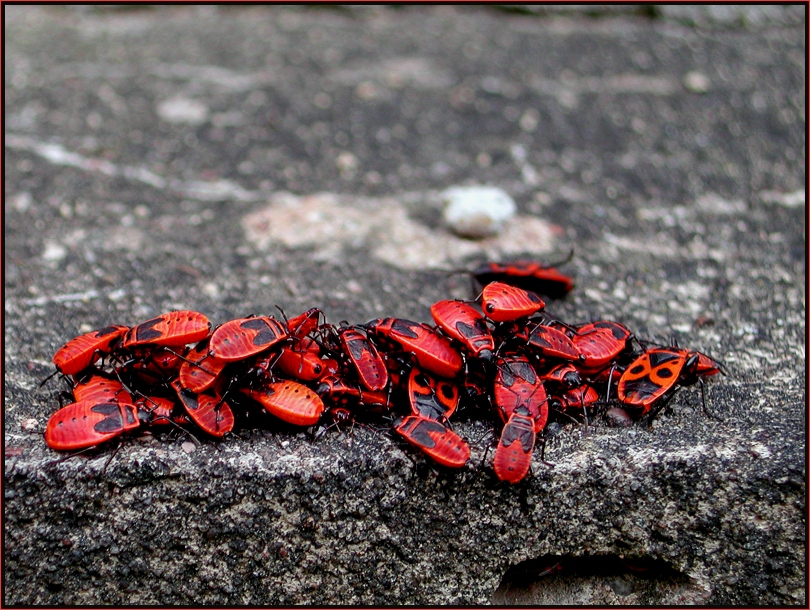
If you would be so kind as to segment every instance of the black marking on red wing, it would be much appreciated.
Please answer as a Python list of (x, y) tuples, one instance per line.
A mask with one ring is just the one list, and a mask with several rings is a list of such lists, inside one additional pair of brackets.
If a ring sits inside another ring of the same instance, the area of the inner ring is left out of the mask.
[(661, 393), (666, 390), (661, 385), (654, 382), (647, 376), (640, 378), (626, 381), (624, 385), (624, 392), (627, 399), (632, 402), (641, 402)]
[(419, 373), (414, 377), (414, 381), (420, 386), (424, 388), (431, 389), (430, 381), (428, 379), (423, 373)]
[(134, 329), (135, 341), (139, 343), (140, 342), (148, 341), (162, 337), (163, 333), (154, 329), (154, 326), (164, 321), (163, 319), (159, 317), (145, 322), (139, 325)]
[(198, 399), (196, 394), (184, 388), (178, 393), (180, 399), (183, 403), (186, 408), (191, 410), (195, 410), (199, 408), (199, 404)]
[(662, 364), (679, 358), (682, 355), (677, 352), (666, 350), (651, 350), (648, 354), (651, 368), (657, 368)]
[(120, 333), (121, 331), (120, 327), (110, 326), (105, 328), (98, 330), (94, 336), (98, 338), (115, 333)]
[(547, 333), (546, 329), (541, 326), (537, 326), (532, 332), (529, 339), (530, 343), (542, 348), (552, 348), (554, 347), (550, 341), (546, 337)]
[(481, 331), (476, 325), (472, 325), (462, 321), (458, 321), (456, 324), (456, 328), (461, 335), (467, 339), (470, 340), (474, 338), (480, 337)]
[(509, 447), (514, 441), (520, 441), (523, 453), (528, 453), (533, 450), (535, 439), (533, 424), (529, 419), (522, 417), (513, 417), (508, 424), (504, 428), (501, 437), (501, 442), (505, 447)]
[(514, 384), (516, 380), (516, 376), (512, 372), (508, 363), (504, 363), (499, 370), (500, 378), (500, 383), (506, 387), (510, 387)]
[(540, 299), (534, 292), (526, 290), (526, 294), (530, 301), (534, 303), (543, 303), (542, 299)]
[(415, 402), (416, 411), (423, 417), (433, 420), (437, 420), (446, 414), (447, 409), (436, 401), (432, 395), (428, 395), (415, 393), (413, 395)]
[(555, 356), (575, 359), (579, 357), (579, 353), (574, 343), (562, 332), (542, 326), (537, 325), (532, 331), (528, 340), (528, 344), (543, 350), (547, 350), (555, 352)]
[(260, 332), (253, 338), (253, 345), (259, 346), (269, 344), (275, 341), (279, 337), (274, 331), (270, 330), (265, 330)]
[(480, 317), (477, 317), (474, 323), (475, 328), (482, 334), (486, 335), (490, 335), (489, 327), (487, 325), (484, 319)]
[(532, 385), (536, 385), (537, 380), (536, 373), (533, 367), (527, 362), (518, 362), (518, 375), (525, 381)]
[(363, 357), (364, 351), (370, 351), (370, 347), (368, 346), (368, 342), (364, 339), (358, 338), (354, 338), (345, 342), (349, 349), (352, 359), (359, 362)]
[(518, 377), (532, 385), (535, 385), (537, 380), (536, 374), (533, 367), (527, 362), (518, 360), (520, 361), (505, 361), (504, 365), (505, 367), (513, 377), (509, 383), (504, 383), (504, 385), (511, 386), (515, 381), (514, 377)]
[(120, 431), (123, 427), (123, 421), (121, 417), (121, 411), (118, 403), (102, 403), (91, 407), (91, 411), (103, 414), (105, 418), (94, 425), (93, 429), (97, 432), (103, 434)]
[(267, 325), (266, 321), (261, 318), (251, 318), (239, 324), (241, 328), (252, 330), (257, 330), (261, 331), (266, 329)]
[(631, 334), (628, 330), (618, 323), (607, 321), (600, 321), (593, 324), (595, 328), (605, 328), (609, 329), (615, 338), (620, 341), (626, 340)]
[(434, 440), (428, 433), (435, 432), (441, 434), (446, 434), (447, 430), (444, 426), (435, 421), (425, 419), (418, 422), (411, 430), (409, 437), (412, 441), (426, 448), (433, 448), (436, 444)]
[(470, 347), (483, 349), (490, 348), (494, 348), (494, 343), (491, 335), (489, 329), (483, 319), (479, 317), (475, 319), (472, 324), (462, 321), (456, 321), (455, 326), (457, 331), (468, 343)]
[(253, 318), (255, 319), (250, 319), (240, 324), (240, 327), (251, 330), (257, 330), (259, 331), (253, 339), (253, 344), (257, 346), (265, 345), (274, 342), (279, 338), (279, 334), (275, 328), (265, 320), (261, 318)]
[(103, 403), (92, 406), (90, 410), (94, 412), (103, 414), (107, 416), (120, 412), (119, 405), (116, 403)]
[(419, 329), (420, 325), (411, 321), (403, 319), (394, 319), (390, 329), (404, 336), (411, 338), (417, 338), (420, 336), (412, 329), (415, 327)]
[(439, 389), (442, 395), (449, 400), (454, 400), (456, 396), (456, 392), (454, 386), (446, 382), (439, 382)]
[(136, 419), (131, 409), (130, 409), (125, 406), (120, 407), (124, 410), (126, 419), (126, 423), (129, 425), (135, 424), (137, 420)]
[(568, 386), (576, 386), (581, 385), (582, 381), (578, 371), (567, 371), (562, 377), (562, 383)]

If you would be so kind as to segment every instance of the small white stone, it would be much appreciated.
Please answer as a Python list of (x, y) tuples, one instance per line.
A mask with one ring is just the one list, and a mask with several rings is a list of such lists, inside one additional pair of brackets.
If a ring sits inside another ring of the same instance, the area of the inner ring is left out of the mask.
[(338, 155), (335, 161), (338, 168), (341, 172), (352, 172), (357, 169), (359, 165), (359, 161), (355, 155), (348, 151), (344, 151)]
[(181, 444), (181, 446), (182, 450), (186, 453), (188, 454), (193, 453), (196, 449), (196, 447), (194, 443), (190, 441), (186, 441)]
[(150, 216), (151, 212), (149, 207), (143, 204), (139, 204), (133, 210), (135, 215), (139, 218), (147, 218)]
[(33, 198), (29, 192), (22, 192), (11, 198), (10, 202), (13, 208), (14, 209), (19, 212), (25, 212), (29, 210), (33, 202)]
[(196, 100), (181, 98), (173, 98), (159, 103), (157, 107), (157, 113), (163, 120), (173, 123), (187, 123), (195, 125), (204, 123), (208, 117), (208, 107), (204, 104)]
[(116, 302), (121, 300), (127, 295), (126, 289), (120, 288), (110, 292), (107, 296), (110, 301)]
[(32, 432), (37, 430), (39, 424), (38, 420), (34, 419), (27, 419), (21, 422), (21, 427), (24, 431), (28, 432)]
[(520, 116), (519, 125), (524, 132), (529, 133), (536, 131), (540, 121), (540, 116), (537, 110), (533, 108), (529, 108)]
[(208, 282), (203, 285), (203, 292), (208, 296), (212, 298), (217, 298), (220, 294), (220, 290), (217, 284), (213, 282)]
[(704, 73), (697, 71), (690, 71), (683, 76), (683, 83), (686, 89), (695, 93), (705, 93), (711, 88), (711, 83), (708, 77)]
[(42, 255), (44, 260), (52, 262), (57, 262), (63, 259), (67, 256), (67, 249), (61, 244), (54, 242), (46, 242), (44, 251)]
[(464, 237), (473, 238), (481, 238), (494, 235), (500, 232), (506, 222), (513, 217), (516, 212), (516, 205), (512, 198), (502, 189), (496, 187), (475, 186), (471, 187), (451, 187), (441, 194), (446, 203), (443, 215), (445, 223), (456, 233)]

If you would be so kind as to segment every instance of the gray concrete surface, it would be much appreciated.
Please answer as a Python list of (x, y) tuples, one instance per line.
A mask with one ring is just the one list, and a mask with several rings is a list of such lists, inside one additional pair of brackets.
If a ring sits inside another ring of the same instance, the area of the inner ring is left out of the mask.
[[(391, 604), (395, 603), (806, 604), (806, 224), (805, 19), (803, 9), (736, 9), (765, 18), (720, 20), (704, 12), (691, 19), (662, 10), (530, 14), (484, 7), (242, 7), (86, 8), (5, 6), (4, 604)], [(469, 297), (467, 279), (437, 271), (492, 257), (560, 258), (573, 246), (576, 290), (548, 308), (565, 320), (618, 319), (644, 337), (700, 349), (725, 361), (732, 374), (709, 385), (708, 404), (723, 422), (704, 416), (697, 389), (684, 389), (651, 428), (564, 427), (548, 440), (545, 465), (536, 458), (532, 476), (516, 487), (498, 485), (484, 457), (491, 421), (459, 421), (457, 430), (473, 441), (473, 459), (459, 474), (434, 473), (385, 434), (361, 427), (311, 440), (303, 433), (264, 425), (200, 446), (142, 435), (110, 450), (60, 461), (42, 442), (43, 427), (58, 405), (58, 382), (38, 388), (57, 346), (81, 332), (112, 323), (132, 324), (171, 308), (197, 308), (216, 322), (251, 313), (296, 312), (319, 305), (332, 321), (362, 322), (383, 314), (429, 320), (429, 304), (443, 297)], [(521, 213), (501, 236), (476, 243), (453, 237), (440, 226), (439, 191), (457, 184), (489, 184), (508, 191)], [(626, 568), (628, 563), (654, 565), (642, 574)]]

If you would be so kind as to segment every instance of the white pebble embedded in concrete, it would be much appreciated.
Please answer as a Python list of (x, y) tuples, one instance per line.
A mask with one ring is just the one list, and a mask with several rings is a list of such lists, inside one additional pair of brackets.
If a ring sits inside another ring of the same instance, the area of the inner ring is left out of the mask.
[(34, 419), (26, 419), (21, 422), (21, 427), (24, 431), (29, 432), (34, 432), (38, 430), (39, 424), (38, 420)]
[(204, 123), (208, 117), (208, 107), (201, 102), (196, 100), (177, 97), (160, 102), (157, 106), (157, 114), (164, 120), (171, 123), (185, 123), (196, 125)]
[(698, 71), (690, 71), (683, 76), (683, 83), (686, 89), (694, 93), (707, 93), (711, 86), (711, 83), (708, 76)]
[(42, 256), (43, 259), (50, 262), (59, 262), (67, 256), (67, 248), (59, 243), (47, 241)]
[(451, 230), (461, 236), (475, 239), (495, 235), (500, 232), (506, 222), (516, 214), (516, 206), (513, 200), (505, 191), (496, 187), (473, 186), (471, 187), (452, 187), (442, 192), (442, 197), (446, 203), (443, 215), (444, 221)]

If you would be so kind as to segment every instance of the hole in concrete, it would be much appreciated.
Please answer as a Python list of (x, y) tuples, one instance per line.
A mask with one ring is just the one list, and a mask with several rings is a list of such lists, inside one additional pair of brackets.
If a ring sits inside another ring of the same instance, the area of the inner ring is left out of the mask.
[(51, 581), (46, 582), (46, 587), (50, 592), (55, 593), (60, 592), (63, 588), (63, 584), (58, 582)]
[(574, 556), (549, 555), (524, 561), (509, 568), (491, 599), (493, 605), (579, 605), (602, 604), (642, 604), (646, 605), (706, 603), (710, 593), (664, 561), (645, 557), (630, 557), (622, 558), (616, 555)]

